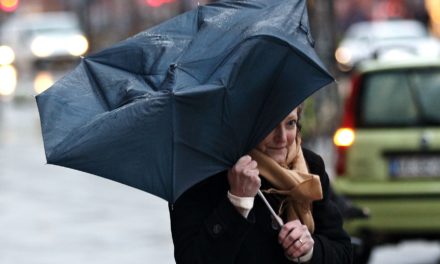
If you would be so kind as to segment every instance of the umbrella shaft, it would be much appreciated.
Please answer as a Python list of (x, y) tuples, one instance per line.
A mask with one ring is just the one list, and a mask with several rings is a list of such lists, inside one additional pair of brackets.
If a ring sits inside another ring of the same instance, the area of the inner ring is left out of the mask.
[(258, 196), (262, 199), (266, 206), (269, 210), (272, 215), (277, 222), (280, 228), (283, 226), (283, 222), (281, 218), (277, 215), (267, 200), (264, 195), (261, 191), (262, 190), (258, 190)]

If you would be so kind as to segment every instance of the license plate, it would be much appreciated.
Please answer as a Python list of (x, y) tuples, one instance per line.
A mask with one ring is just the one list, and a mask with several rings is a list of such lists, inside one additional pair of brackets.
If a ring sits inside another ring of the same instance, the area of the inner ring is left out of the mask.
[(390, 158), (389, 165), (389, 172), (392, 177), (401, 178), (429, 178), (440, 177), (440, 156), (404, 156), (402, 157)]

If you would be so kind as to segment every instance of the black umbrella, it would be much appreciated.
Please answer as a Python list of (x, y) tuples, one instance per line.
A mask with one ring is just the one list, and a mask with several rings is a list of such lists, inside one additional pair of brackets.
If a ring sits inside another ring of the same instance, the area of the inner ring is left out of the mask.
[(324, 68), (314, 51), (308, 24), (305, 0), (249, 0), (245, 1), (226, 1), (199, 7), (134, 36), (114, 46), (83, 59), (77, 68), (37, 97), (47, 162), (91, 173), (135, 187), (173, 202), (188, 188), (200, 181), (232, 166), (238, 158), (249, 151), (260, 141), (294, 108), (315, 91), (334, 80)]

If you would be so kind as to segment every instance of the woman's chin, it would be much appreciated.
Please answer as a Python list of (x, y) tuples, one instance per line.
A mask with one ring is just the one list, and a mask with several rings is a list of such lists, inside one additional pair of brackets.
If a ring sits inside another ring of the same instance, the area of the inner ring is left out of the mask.
[(280, 163), (281, 164), (286, 162), (286, 154), (284, 153), (273, 153), (269, 154), (269, 157), (271, 158), (278, 163)]

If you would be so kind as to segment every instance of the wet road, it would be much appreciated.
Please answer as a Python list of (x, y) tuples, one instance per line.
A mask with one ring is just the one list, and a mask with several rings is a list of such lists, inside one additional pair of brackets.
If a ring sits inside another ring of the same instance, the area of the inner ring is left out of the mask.
[(1, 106), (0, 133), (0, 264), (51, 264), (88, 263), (92, 264), (149, 263), (174, 263), (173, 252), (166, 202), (143, 192), (105, 179), (72, 170), (45, 164), (45, 159), (39, 127), (37, 112), (34, 103), (30, 102), (17, 105), (6, 103)]
[[(159, 263), (163, 264), (174, 263), (171, 236), (166, 202), (143, 192), (105, 179), (68, 169), (45, 164), (45, 160), (36, 108), (32, 99), (20, 103), (6, 102), (0, 103), (0, 264), (74, 264)], [(408, 264), (437, 264), (436, 260), (440, 259), (440, 244), (417, 241), (402, 243), (396, 246), (386, 246), (376, 249), (373, 253), (371, 264), (403, 263)]]

